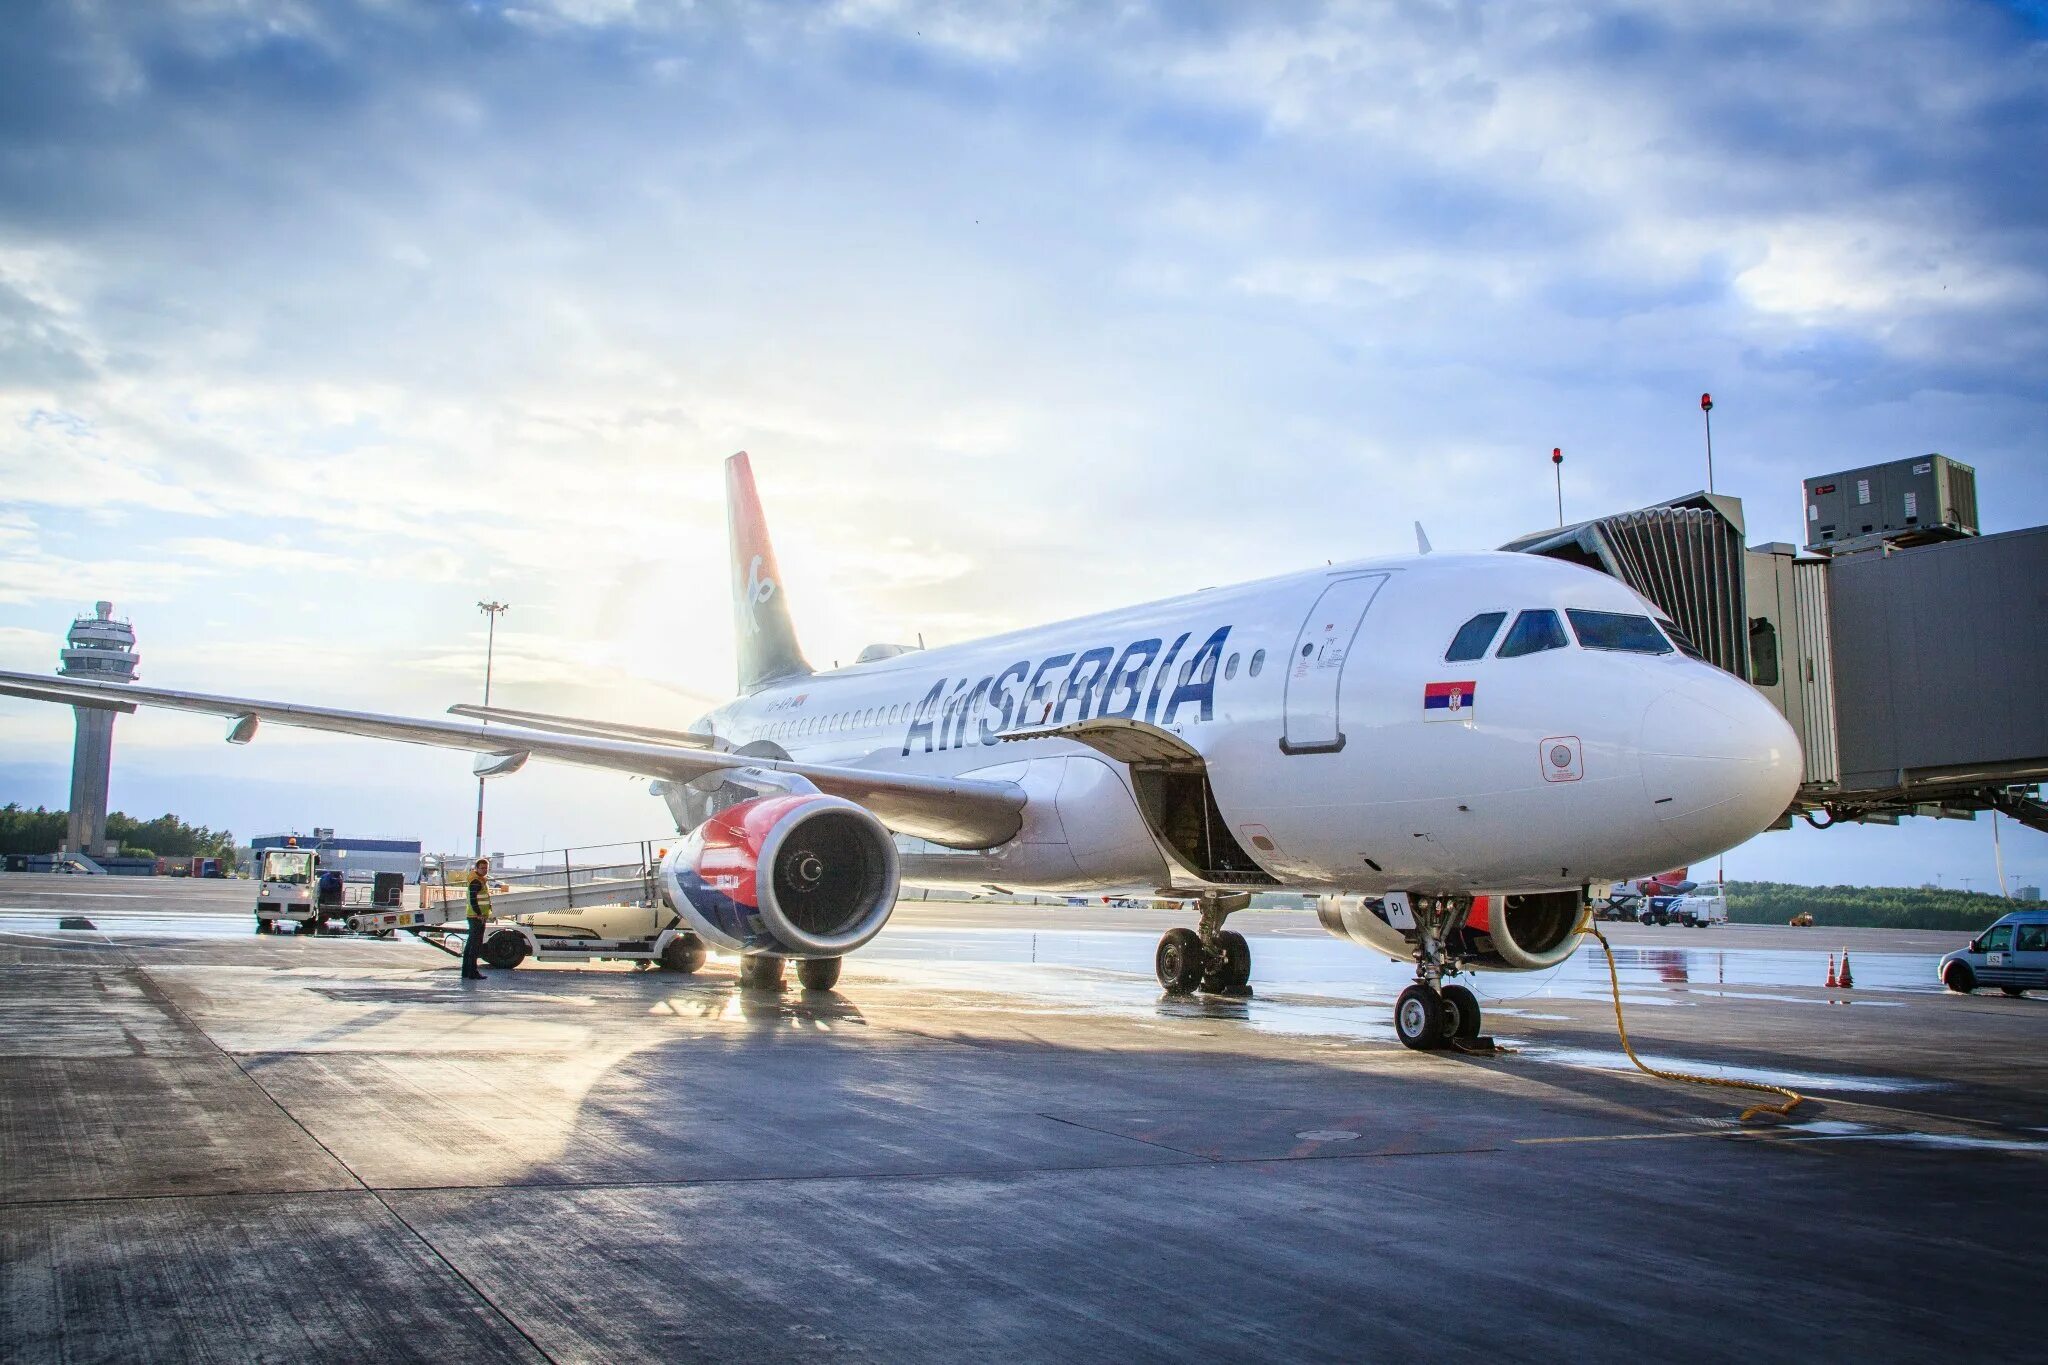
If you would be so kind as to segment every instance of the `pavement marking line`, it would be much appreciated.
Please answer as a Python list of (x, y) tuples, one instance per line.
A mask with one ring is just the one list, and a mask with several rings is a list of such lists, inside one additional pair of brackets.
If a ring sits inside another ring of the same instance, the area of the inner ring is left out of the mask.
[[(1663, 1140), (1694, 1138), (1709, 1138), (1734, 1135), (1744, 1135), (1744, 1130), (1732, 1129), (1713, 1129), (1713, 1130), (1643, 1133), (1560, 1136), (1511, 1139), (1516, 1145), (1544, 1145)], [(1750, 1130), (1756, 1133), (1767, 1130)]]

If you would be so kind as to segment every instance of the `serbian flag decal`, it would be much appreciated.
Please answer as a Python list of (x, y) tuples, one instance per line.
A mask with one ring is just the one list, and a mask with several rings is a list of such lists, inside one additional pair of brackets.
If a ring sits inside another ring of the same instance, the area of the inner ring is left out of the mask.
[(1469, 718), (1476, 696), (1476, 681), (1469, 680), (1425, 684), (1423, 703), (1426, 720), (1461, 720)]

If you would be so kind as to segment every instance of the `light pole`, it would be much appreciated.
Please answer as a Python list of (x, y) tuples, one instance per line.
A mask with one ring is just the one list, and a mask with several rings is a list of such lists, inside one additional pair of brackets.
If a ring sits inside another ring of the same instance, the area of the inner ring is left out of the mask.
[(1711, 435), (1711, 412), (1714, 404), (1710, 393), (1701, 393), (1700, 404), (1705, 426), (1705, 435), (1707, 470), (1707, 492), (1712, 493), (1714, 488)]
[[(508, 609), (508, 604), (493, 600), (477, 602), (477, 607), (488, 617), (486, 673), (483, 695), (483, 706), (489, 708), (494, 657), (495, 625), (497, 616)], [(481, 859), (484, 824), (485, 778), (479, 775), (478, 782), (474, 859)], [(483, 723), (488, 726), (487, 718)]]
[(1564, 525), (1562, 506), (1561, 481), (1561, 467), (1563, 460), (1561, 448), (1554, 448), (1551, 457), (1554, 470), (1556, 488), (1558, 523), (1560, 530)]

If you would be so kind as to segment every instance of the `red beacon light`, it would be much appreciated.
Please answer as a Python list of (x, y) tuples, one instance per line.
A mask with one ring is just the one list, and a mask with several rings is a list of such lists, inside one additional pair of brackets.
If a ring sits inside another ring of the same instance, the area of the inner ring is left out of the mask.
[(1561, 448), (1554, 448), (1551, 457), (1551, 462), (1555, 465), (1561, 465), (1563, 457), (1561, 452)]
[(1700, 400), (1700, 406), (1703, 412), (1710, 412), (1713, 407), (1712, 397), (1710, 393), (1702, 393)]

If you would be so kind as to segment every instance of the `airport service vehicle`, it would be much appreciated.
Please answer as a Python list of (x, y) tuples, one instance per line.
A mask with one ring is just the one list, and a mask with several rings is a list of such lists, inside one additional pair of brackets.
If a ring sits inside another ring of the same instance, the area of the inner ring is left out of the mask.
[(850, 667), (814, 671), (799, 649), (747, 456), (726, 463), (740, 694), (680, 729), (463, 705), (449, 718), (415, 718), (21, 673), (0, 673), (0, 691), (58, 704), (106, 700), (219, 714), (242, 743), (264, 722), (472, 750), (482, 777), (511, 775), (535, 757), (650, 776), (684, 836), (658, 865), (662, 895), (704, 944), (743, 955), (743, 981), (776, 980), (790, 957), (824, 983), (888, 921), (901, 885), (1189, 900), (1196, 922), (1163, 935), (1154, 968), (1168, 994), (1243, 991), (1252, 972), (1249, 943), (1225, 924), (1259, 890), (1316, 893), (1333, 934), (1416, 966), (1394, 1012), (1402, 1042), (1427, 1049), (1477, 1028), (1476, 999), (1444, 978), (1470, 969), (1538, 970), (1565, 960), (1583, 932), (1589, 885), (1699, 861), (1770, 827), (1791, 805), (1802, 767), (1795, 733), (1750, 684), (1705, 662), (1655, 606), (1613, 577), (1555, 559), (1510, 553), (1424, 553), (1322, 566), (941, 648), (872, 645)]
[(1674, 898), (1665, 911), (1668, 922), (1685, 927), (1704, 928), (1727, 922), (1728, 914), (1725, 893), (1717, 890), (1691, 893)]
[(1698, 884), (1687, 876), (1688, 869), (1682, 867), (1652, 876), (1621, 881), (1611, 887), (1604, 903), (1598, 910), (1598, 917), (1634, 922), (1663, 924), (1670, 921), (1672, 904), (1680, 897), (1694, 889)]
[(313, 850), (295, 847), (264, 849), (258, 861), (257, 878), (256, 933), (278, 933), (278, 921), (288, 921), (301, 928), (312, 920), (315, 910), (316, 856)]
[[(708, 954), (704, 941), (673, 912), (653, 935), (610, 938), (551, 925), (538, 927), (515, 920), (492, 920), (479, 954), (488, 966), (510, 970), (529, 960), (541, 962), (629, 961), (689, 974), (701, 968)], [(400, 932), (440, 940), (443, 934), (459, 937), (467, 932), (467, 899), (448, 899), (424, 903), (416, 909), (397, 905), (369, 908), (349, 915), (344, 922), (347, 932), (388, 938)], [(822, 971), (805, 960), (798, 970), (807, 984)]]
[[(708, 954), (703, 938), (678, 915), (672, 913), (667, 923), (651, 937), (633, 936), (613, 939), (593, 934), (574, 934), (554, 925), (544, 929), (516, 921), (494, 921), (480, 952), (486, 965), (509, 970), (528, 960), (543, 962), (614, 960), (631, 961), (689, 974), (701, 968)], [(807, 988), (828, 989), (837, 982), (837, 959), (829, 959), (830, 981), (821, 981), (828, 959), (804, 959), (799, 961), (799, 974)], [(764, 984), (766, 976), (756, 967), (755, 976)]]
[(1938, 968), (1939, 978), (1949, 990), (1967, 994), (1979, 987), (1996, 987), (2009, 996), (2020, 996), (2028, 990), (2048, 989), (2048, 910), (2029, 910), (2007, 914), (1981, 933), (1964, 948), (1944, 956)]

